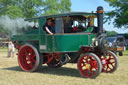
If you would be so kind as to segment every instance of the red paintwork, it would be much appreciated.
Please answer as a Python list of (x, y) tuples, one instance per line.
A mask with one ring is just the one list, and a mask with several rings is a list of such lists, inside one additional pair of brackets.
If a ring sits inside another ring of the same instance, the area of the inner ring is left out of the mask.
[(46, 53), (42, 56), (47, 58), (47, 61), (46, 62), (42, 62), (46, 64), (49, 63), (54, 59), (56, 59), (56, 61), (59, 61), (59, 54), (61, 53)]
[[(97, 61), (93, 58), (94, 57), (89, 55), (87, 56), (83, 56), (80, 60), (78, 64), (79, 70), (80, 68), (80, 71), (84, 77), (89, 77), (90, 78), (95, 75), (98, 70), (98, 68)], [(86, 68), (87, 64), (91, 66), (88, 68)], [(83, 69), (84, 68), (86, 69)]]
[(73, 28), (73, 31), (77, 31), (77, 27), (75, 25)]
[(18, 49), (20, 49), (22, 45), (16, 45), (16, 49), (20, 50)]
[(36, 55), (34, 51), (31, 47), (27, 46), (23, 47), (19, 52), (18, 58), (19, 62), (19, 63), (21, 67), (24, 71), (28, 71), (34, 68), (36, 63)]
[(83, 47), (83, 51), (84, 53), (92, 51), (92, 48), (88, 47)]

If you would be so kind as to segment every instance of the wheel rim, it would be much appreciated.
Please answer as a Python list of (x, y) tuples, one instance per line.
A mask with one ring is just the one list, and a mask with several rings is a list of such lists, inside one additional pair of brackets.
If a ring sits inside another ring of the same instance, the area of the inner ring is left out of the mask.
[(104, 66), (103, 67), (102, 71), (105, 72), (112, 72), (116, 66), (117, 61), (116, 61), (115, 57), (112, 53), (108, 52), (106, 54), (106, 58), (104, 59), (106, 63), (102, 65)]
[(78, 65), (80, 73), (85, 77), (86, 77), (90, 78), (96, 75), (97, 75), (98, 69), (98, 65), (97, 61), (94, 57), (90, 55), (85, 55), (87, 56), (83, 56), (79, 61)]
[(24, 71), (28, 71), (33, 69), (35, 67), (36, 63), (36, 54), (34, 50), (32, 50), (34, 49), (29, 46), (24, 46), (19, 52), (19, 57), (18, 55), (19, 63), (19, 64)]

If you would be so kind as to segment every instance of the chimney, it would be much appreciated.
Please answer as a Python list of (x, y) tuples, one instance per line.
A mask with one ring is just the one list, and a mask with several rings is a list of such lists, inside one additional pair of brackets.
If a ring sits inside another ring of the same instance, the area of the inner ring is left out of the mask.
[(97, 13), (98, 25), (98, 30), (97, 30), (100, 35), (103, 31), (103, 11), (104, 13), (103, 8), (104, 7), (100, 6), (97, 8)]

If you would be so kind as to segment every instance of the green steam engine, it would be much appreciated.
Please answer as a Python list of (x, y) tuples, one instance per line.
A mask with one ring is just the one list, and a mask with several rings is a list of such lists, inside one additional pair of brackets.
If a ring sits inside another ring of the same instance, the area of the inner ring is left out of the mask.
[[(23, 71), (32, 72), (36, 71), (43, 65), (41, 64), (46, 64), (51, 68), (58, 68), (62, 66), (67, 63), (77, 63), (78, 68), (79, 72), (83, 77), (90, 78), (94, 78), (96, 77), (102, 72), (112, 73), (113, 72), (117, 69), (118, 65), (118, 60), (116, 55), (112, 52), (107, 50), (107, 46), (108, 44), (106, 40), (105, 39), (106, 34), (103, 28), (103, 7), (99, 6), (96, 13), (79, 12), (75, 12), (62, 14), (51, 15), (38, 17), (30, 19), (27, 20), (30, 21), (37, 21), (39, 26), (35, 29), (31, 29), (27, 32), (26, 32), (22, 35), (14, 35), (11, 39), (15, 45), (18, 50), (18, 61), (19, 65)], [(43, 25), (47, 22), (48, 19), (53, 19), (54, 21), (55, 33), (52, 35), (47, 34), (43, 29)]]

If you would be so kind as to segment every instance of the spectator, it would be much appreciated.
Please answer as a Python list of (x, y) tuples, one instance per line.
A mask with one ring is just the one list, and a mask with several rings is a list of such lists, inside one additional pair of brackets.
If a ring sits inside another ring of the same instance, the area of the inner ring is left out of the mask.
[(11, 41), (9, 41), (8, 46), (8, 59), (10, 57), (14, 57), (15, 50), (14, 45)]

